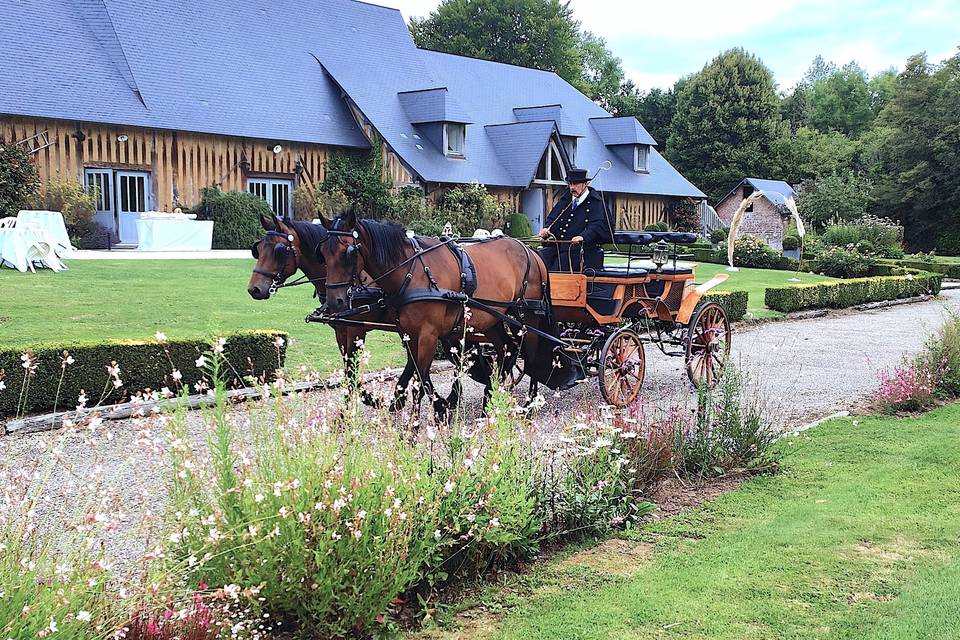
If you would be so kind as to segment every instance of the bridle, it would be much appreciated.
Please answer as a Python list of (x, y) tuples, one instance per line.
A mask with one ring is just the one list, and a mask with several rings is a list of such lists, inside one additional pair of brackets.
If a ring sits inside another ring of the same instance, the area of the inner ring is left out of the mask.
[(274, 242), (273, 247), (278, 260), (278, 267), (275, 273), (255, 266), (252, 272), (272, 279), (269, 291), (270, 296), (277, 294), (278, 289), (312, 283), (325, 282), (326, 278), (312, 278), (304, 275), (291, 282), (285, 282), (284, 270), (288, 267), (292, 256), (293, 262), (292, 266), (294, 274), (300, 267), (301, 258), (300, 251), (294, 243), (294, 234), (287, 234), (273, 230), (265, 232), (267, 236), (251, 245), (251, 255), (259, 261), (260, 254), (259, 245), (266, 240), (273, 238), (285, 240), (286, 242)]

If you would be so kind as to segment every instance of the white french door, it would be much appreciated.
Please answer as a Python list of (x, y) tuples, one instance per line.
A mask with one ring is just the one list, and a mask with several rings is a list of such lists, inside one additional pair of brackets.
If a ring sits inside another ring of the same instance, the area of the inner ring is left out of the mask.
[(292, 214), (292, 195), (294, 186), (292, 180), (255, 177), (248, 177), (247, 182), (248, 191), (266, 201), (277, 216), (288, 216)]
[(150, 174), (146, 172), (115, 171), (117, 203), (118, 234), (121, 242), (137, 244), (138, 240), (136, 221), (140, 218), (140, 214), (150, 210)]
[(120, 242), (136, 244), (138, 242), (136, 222), (142, 212), (149, 211), (151, 206), (150, 173), (98, 168), (85, 168), (84, 173), (87, 190), (97, 189), (96, 211), (95, 216), (96, 222), (116, 234)]
[(96, 208), (94, 219), (97, 223), (116, 234), (113, 170), (109, 169), (93, 169), (89, 168), (84, 170), (85, 184), (88, 191), (96, 193)]

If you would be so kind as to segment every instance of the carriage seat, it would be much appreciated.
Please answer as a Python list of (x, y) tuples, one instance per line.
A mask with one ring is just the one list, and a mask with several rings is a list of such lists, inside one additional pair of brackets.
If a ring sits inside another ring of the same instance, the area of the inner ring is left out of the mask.
[(679, 232), (655, 232), (651, 231), (641, 232), (628, 232), (623, 231), (614, 233), (614, 244), (647, 246), (663, 240), (669, 243), (676, 244), (691, 244), (697, 242), (698, 237), (695, 233)]
[(618, 265), (604, 265), (604, 268), (594, 271), (586, 271), (587, 275), (591, 275), (597, 277), (624, 278), (633, 278), (644, 277), (649, 273), (648, 269), (636, 266)]

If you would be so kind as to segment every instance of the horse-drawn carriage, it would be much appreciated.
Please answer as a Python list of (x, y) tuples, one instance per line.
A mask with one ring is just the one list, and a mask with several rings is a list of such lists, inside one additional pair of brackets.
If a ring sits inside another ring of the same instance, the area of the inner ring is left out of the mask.
[[(706, 291), (727, 279), (724, 273), (697, 287), (692, 267), (681, 262), (680, 247), (696, 240), (694, 233), (615, 233), (614, 250), (602, 269), (547, 273), (537, 254), (514, 238), (480, 239), (416, 238), (397, 225), (346, 216), (320, 225), (276, 219), (263, 222), (269, 234), (253, 247), (258, 261), (249, 291), (254, 298), (265, 298), (286, 285), (313, 283), (324, 304), (306, 320), (334, 326), (348, 367), (354, 342), (370, 330), (396, 331), (402, 335), (409, 360), (398, 387), (401, 391), (414, 374), (421, 380), (420, 393), (435, 394), (428, 374), (438, 340), (459, 357), (455, 344), (471, 345), (476, 361), (469, 374), (490, 386), (492, 376), (518, 369), (531, 377), (531, 396), (540, 382), (563, 389), (577, 379), (596, 374), (604, 401), (619, 408), (630, 404), (640, 392), (645, 372), (644, 344), (654, 343), (663, 353), (684, 358), (687, 374), (694, 384), (712, 385), (721, 375), (730, 351), (730, 325), (723, 306), (701, 299)], [(295, 282), (285, 282), (299, 268), (305, 275)], [(273, 244), (273, 251), (263, 251), (264, 242)], [(439, 411), (447, 403), (435, 399)], [(559, 368), (571, 375), (556, 375)]]

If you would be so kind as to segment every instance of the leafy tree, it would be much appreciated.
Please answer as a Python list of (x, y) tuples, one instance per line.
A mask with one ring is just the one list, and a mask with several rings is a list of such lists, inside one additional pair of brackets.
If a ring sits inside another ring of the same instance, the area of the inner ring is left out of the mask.
[(719, 199), (745, 176), (777, 177), (781, 160), (773, 154), (780, 149), (779, 142), (788, 136), (788, 128), (779, 114), (779, 104), (771, 72), (757, 58), (741, 49), (732, 49), (721, 54), (685, 83), (677, 96), (676, 112), (671, 123), (667, 146), (667, 156), (683, 174), (715, 200)]
[(873, 99), (866, 72), (855, 63), (851, 62), (840, 70), (814, 83), (809, 91), (809, 122), (816, 128), (825, 132), (834, 130), (853, 136), (858, 135), (870, 126), (874, 118)]
[(607, 108), (616, 116), (635, 116), (658, 143), (658, 147), (661, 151), (665, 148), (670, 126), (676, 110), (677, 94), (687, 79), (681, 78), (671, 89), (665, 90), (655, 88), (645, 92), (639, 91), (632, 82), (628, 80), (621, 85), (620, 92)]
[(810, 125), (810, 95), (813, 85), (820, 81), (825, 79), (836, 71), (836, 65), (831, 62), (825, 61), (821, 55), (817, 55), (814, 59), (802, 78), (789, 94), (784, 97), (781, 107), (781, 112), (784, 118), (790, 122), (791, 130), (795, 131), (803, 126)]
[(929, 65), (924, 53), (908, 58), (904, 71), (897, 77), (894, 94), (879, 116), (880, 123), (889, 129), (878, 147), (879, 165), (876, 175), (876, 196), (878, 212), (899, 219), (904, 226), (908, 243), (917, 248), (928, 248), (935, 243), (937, 235), (960, 217), (960, 123), (957, 116), (960, 111), (960, 52), (938, 66)]
[(15, 215), (26, 204), (29, 199), (38, 193), (40, 183), (36, 168), (31, 161), (29, 155), (23, 150), (17, 146), (5, 144), (0, 139), (0, 218), (10, 215)]
[(604, 39), (590, 32), (585, 32), (580, 35), (579, 49), (581, 57), (581, 78), (576, 84), (582, 92), (605, 108), (610, 109), (620, 94), (624, 79), (624, 73), (621, 60), (612, 54)]
[(842, 133), (835, 131), (825, 133), (813, 128), (803, 126), (796, 131), (787, 149), (782, 152), (785, 158), (783, 179), (795, 184), (809, 178), (819, 178), (852, 170), (858, 171), (867, 169), (862, 163), (863, 142), (852, 140)]
[[(557, 0), (446, 0), (426, 18), (411, 20), (410, 28), (417, 46), (438, 51), (553, 71), (572, 84), (580, 85), (584, 55), (580, 50), (581, 38), (578, 22), (574, 19), (568, 4)], [(591, 56), (597, 54), (596, 45), (603, 40), (590, 36)]]
[(855, 173), (849, 172), (844, 174), (830, 175), (814, 180), (805, 181), (801, 186), (797, 202), (798, 210), (802, 219), (817, 229), (822, 229), (830, 224), (854, 220), (865, 213), (870, 203), (870, 193), (872, 186), (869, 180)]

